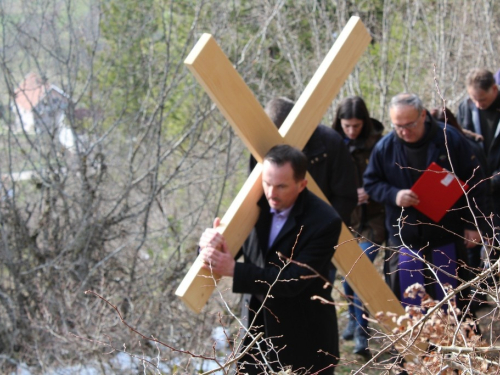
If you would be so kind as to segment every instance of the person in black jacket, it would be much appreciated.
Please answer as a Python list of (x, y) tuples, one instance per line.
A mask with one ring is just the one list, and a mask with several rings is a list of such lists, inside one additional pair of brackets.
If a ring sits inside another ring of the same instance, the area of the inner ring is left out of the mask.
[[(483, 150), (487, 160), (488, 174), (485, 176), (490, 177), (490, 190), (493, 207), (495, 228), (500, 226), (500, 114), (500, 95), (499, 90), (492, 73), (486, 69), (476, 68), (469, 72), (466, 78), (466, 86), (469, 97), (460, 103), (457, 119), (460, 124), (466, 129), (481, 135), (483, 138), (479, 144)], [(499, 254), (493, 254), (494, 259), (498, 258)]]
[[(339, 355), (336, 312), (331, 296), (332, 286), (325, 287), (329, 264), (341, 230), (341, 218), (331, 206), (307, 190), (305, 177), (307, 166), (307, 158), (302, 152), (288, 145), (277, 145), (266, 154), (263, 164), (262, 181), (264, 194), (259, 203), (260, 213), (257, 223), (242, 249), (245, 262), (235, 262), (222, 235), (216, 229), (220, 221), (215, 219), (214, 228), (207, 228), (200, 239), (199, 245), (206, 268), (222, 276), (232, 277), (232, 292), (250, 294), (251, 298), (246, 308), (251, 328), (245, 338), (246, 346), (258, 332), (263, 332), (267, 343), (252, 348), (238, 363), (239, 373), (258, 374), (270, 372), (267, 363), (277, 372), (283, 367), (290, 366), (293, 372), (308, 370), (312, 373), (333, 374)], [(311, 297), (317, 296), (328, 303), (323, 303)], [(287, 258), (293, 261), (287, 264)]]
[[(365, 103), (362, 98), (356, 96), (343, 99), (337, 107), (336, 116), (332, 126), (342, 137), (355, 164), (356, 172), (356, 180), (358, 196), (358, 204), (351, 216), (351, 226), (359, 240), (359, 245), (372, 262), (378, 253), (378, 248), (385, 240), (384, 213), (384, 206), (370, 199), (363, 187), (363, 175), (373, 148), (382, 135), (384, 128), (379, 121), (371, 118)], [(363, 316), (365, 312), (362, 303), (348, 283), (344, 282), (345, 295), (351, 300), (349, 307), (349, 322), (342, 335), (345, 340), (355, 340), (354, 354), (369, 355), (368, 340), (369, 335), (367, 330), (368, 322)]]
[[(346, 225), (350, 225), (351, 214), (357, 205), (357, 193), (355, 167), (350, 155), (341, 137), (333, 130), (325, 126), (320, 124), (315, 130), (303, 150), (308, 159), (308, 171), (333, 207), (339, 214)], [(265, 111), (276, 126), (280, 128), (294, 105), (293, 101), (285, 97), (280, 97), (270, 100), (265, 107)], [(256, 163), (255, 159), (252, 157), (250, 163), (250, 170), (252, 170)]]
[[(339, 214), (343, 222), (348, 226), (350, 226), (351, 214), (357, 205), (357, 191), (355, 166), (341, 136), (332, 129), (320, 124), (315, 130), (306, 144), (303, 150), (308, 159), (308, 171), (331, 205)], [(266, 113), (277, 127), (279, 129), (292, 109), (295, 103), (287, 97), (278, 97), (270, 100), (264, 108)], [(336, 268), (330, 264), (329, 280), (333, 283), (336, 276)], [(255, 167), (256, 161), (251, 155), (250, 160), (250, 172)]]
[[(477, 158), (484, 175), (488, 177), (488, 164), (482, 146), (483, 137), (482, 136), (467, 129), (463, 129), (454, 115), (449, 108), (445, 107), (444, 109), (442, 108), (433, 108), (430, 112), (431, 116), (441, 123), (449, 125), (458, 130), (466, 139), (474, 154)], [(473, 273), (481, 270), (481, 249), (482, 245), (478, 247), (467, 249), (468, 259), (468, 264), (472, 269)], [(490, 181), (487, 180), (483, 182), (487, 188), (487, 193), (490, 193)], [(492, 203), (488, 194), (488, 207)], [(483, 228), (483, 232), (489, 232), (487, 228)]]
[[(421, 101), (415, 94), (397, 94), (390, 102), (390, 113), (391, 125), (394, 130), (379, 141), (373, 151), (367, 168), (364, 174), (364, 187), (372, 199), (385, 205), (386, 221), (386, 228), (388, 232), (388, 244), (394, 248), (386, 251), (385, 273), (389, 276), (389, 285), (403, 303), (419, 305), (419, 301), (407, 298), (404, 293), (407, 287), (417, 282), (425, 286), (428, 293), (435, 299), (442, 299), (445, 293), (441, 285), (449, 284), (452, 288), (458, 285), (455, 275), (467, 280), (467, 270), (460, 266), (460, 261), (466, 262), (467, 258), (465, 248), (472, 248), (481, 242), (481, 234), (474, 225), (473, 215), (480, 216), (476, 208), (476, 204), (483, 213), (488, 210), (484, 184), (479, 183), (484, 177), (477, 160), (466, 140), (455, 129), (438, 124), (425, 110)], [(468, 190), (468, 199), (473, 203), (469, 209), (464, 195), (448, 210), (440, 221), (436, 223), (415, 208), (419, 201), (419, 197), (411, 188), (423, 172), (427, 169), (432, 161), (449, 171), (453, 170), (459, 178), (475, 188)], [(449, 275), (438, 271), (432, 272), (419, 261), (414, 259), (417, 255), (446, 271)], [(458, 306), (464, 306), (464, 302), (459, 298), (457, 302)], [(397, 247), (397, 253), (392, 252)]]

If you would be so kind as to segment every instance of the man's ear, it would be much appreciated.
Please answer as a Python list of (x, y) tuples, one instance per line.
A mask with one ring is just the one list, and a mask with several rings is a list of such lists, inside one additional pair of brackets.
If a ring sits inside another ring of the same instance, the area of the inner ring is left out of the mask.
[(299, 183), (299, 193), (302, 192), (307, 185), (307, 179), (303, 178), (305, 179), (302, 179)]
[(427, 113), (426, 109), (423, 109), (421, 113), (421, 116), (423, 119), (424, 122), (427, 114)]

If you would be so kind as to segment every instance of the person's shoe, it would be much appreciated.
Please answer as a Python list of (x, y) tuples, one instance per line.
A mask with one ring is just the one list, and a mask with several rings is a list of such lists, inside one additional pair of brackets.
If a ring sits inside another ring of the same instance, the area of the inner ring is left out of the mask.
[(355, 329), (354, 338), (355, 346), (353, 352), (355, 354), (361, 355), (367, 357), (371, 355), (371, 353), (368, 346), (368, 339), (367, 334), (363, 329), (362, 327), (358, 327)]
[(347, 326), (344, 330), (342, 334), (342, 338), (345, 340), (352, 340), (354, 339), (354, 335), (357, 324), (356, 320), (351, 318), (352, 319), (349, 319)]

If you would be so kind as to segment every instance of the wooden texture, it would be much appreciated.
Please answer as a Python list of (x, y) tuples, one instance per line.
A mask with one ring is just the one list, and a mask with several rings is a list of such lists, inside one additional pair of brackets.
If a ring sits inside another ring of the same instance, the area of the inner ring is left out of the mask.
[(204, 33), (184, 62), (202, 86), (258, 162), (262, 162), (262, 158), (270, 148), (284, 141), (256, 98), (220, 48), (212, 36)]
[[(256, 160), (260, 162), (267, 151), (276, 144), (285, 143), (302, 149), (370, 41), (370, 36), (358, 17), (352, 17), (308, 85), (278, 132), (254, 96), (211, 36), (204, 34), (185, 62), (201, 84), (252, 153)], [(404, 309), (370, 261), (362, 252), (348, 229), (343, 225), (341, 236), (333, 261), (339, 272), (347, 276), (347, 280), (372, 314), (382, 311), (404, 314)], [(262, 194), (261, 179), (261, 165), (258, 164), (222, 220), (220, 230), (228, 242), (229, 247), (233, 253), (239, 249), (255, 224), (259, 213), (257, 203)], [(175, 293), (194, 311), (199, 312), (205, 304), (214, 288), (214, 283), (209, 273), (201, 269), (201, 262), (197, 260)], [(326, 201), (324, 195), (308, 175), (308, 188)], [(394, 326), (386, 326), (385, 330), (391, 330)]]
[[(229, 249), (234, 257), (251, 231), (257, 220), (259, 212), (257, 204), (263, 193), (261, 174), (262, 170), (262, 164), (258, 163), (235, 198), (226, 213), (221, 220), (218, 230), (224, 235)], [(210, 271), (202, 268), (203, 262), (198, 256), (176, 291), (176, 295), (180, 297), (187, 306), (195, 312), (199, 313), (208, 300), (215, 287), (214, 279), (219, 281), (220, 277), (217, 275), (212, 275)]]
[(284, 136), (286, 143), (302, 149), (307, 142), (346, 80), (371, 40), (370, 36), (359, 17), (351, 17), (341, 33), (313, 76), (279, 130), (280, 134)]

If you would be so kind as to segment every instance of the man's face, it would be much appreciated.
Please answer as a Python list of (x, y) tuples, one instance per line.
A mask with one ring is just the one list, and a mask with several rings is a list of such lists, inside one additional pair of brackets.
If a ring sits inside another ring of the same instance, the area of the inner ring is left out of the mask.
[(353, 140), (357, 139), (363, 128), (363, 121), (357, 118), (353, 118), (349, 119), (342, 119), (340, 120), (342, 129), (347, 137), (348, 138), (352, 140)]
[(295, 181), (294, 174), (291, 164), (288, 162), (281, 166), (275, 164), (265, 160), (263, 164), (262, 182), (265, 195), (271, 208), (273, 208), (278, 211), (284, 210), (292, 206), (295, 202), (298, 196), (307, 185), (307, 180), (303, 179), (299, 181)]
[(392, 126), (399, 137), (409, 143), (414, 143), (419, 141), (424, 136), (425, 130), (425, 119), (426, 113), (424, 109), (420, 114), (418, 110), (411, 106), (397, 106), (390, 109), (390, 117)]
[(489, 108), (496, 98), (498, 93), (498, 87), (495, 83), (490, 89), (486, 91), (479, 88), (475, 88), (470, 86), (467, 89), (470, 98), (477, 108), (483, 110)]

